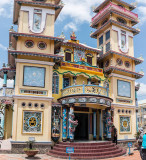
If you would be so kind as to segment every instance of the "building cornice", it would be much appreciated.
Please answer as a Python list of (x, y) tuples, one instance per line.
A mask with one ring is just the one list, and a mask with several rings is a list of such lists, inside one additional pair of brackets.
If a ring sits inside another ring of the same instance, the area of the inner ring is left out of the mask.
[(8, 52), (9, 54), (14, 56), (17, 55), (33, 56), (39, 57), (43, 57), (57, 59), (63, 59), (64, 56), (49, 54), (44, 53), (30, 52), (20, 51), (12, 50), (8, 50)]
[(134, 72), (120, 68), (113, 66), (111, 66), (104, 70), (105, 73), (110, 73), (110, 72), (115, 70), (118, 71), (128, 73), (134, 76), (135, 76), (136, 79), (142, 78), (144, 75), (140, 74), (136, 72)]
[(135, 81), (137, 79), (133, 78), (127, 76), (121, 75), (114, 73), (112, 73), (108, 76), (111, 77), (116, 77), (125, 79)]
[(112, 54), (118, 55), (123, 57), (131, 59), (135, 61), (135, 65), (141, 64), (143, 61), (143, 60), (133, 57), (129, 56), (125, 54), (121, 54), (121, 53), (110, 50), (111, 51), (109, 51), (106, 53), (102, 55), (97, 59), (100, 61), (104, 59), (104, 58)]
[(14, 95), (13, 98), (16, 99), (21, 99), (25, 100), (23, 99), (28, 100), (39, 100), (48, 101), (52, 101), (53, 97), (48, 97), (34, 96), (28, 96), (18, 95)]
[(140, 31), (140, 30), (133, 28), (118, 22), (114, 20), (110, 19), (110, 20), (106, 22), (108, 23), (106, 23), (94, 32), (90, 34), (91, 38), (97, 38), (98, 33), (106, 27), (107, 25), (114, 24), (124, 28), (125, 29), (132, 31), (134, 35), (138, 34)]
[[(99, 10), (109, 2), (112, 0), (106, 0), (97, 7), (93, 10), (93, 12), (97, 12)], [(132, 10), (136, 8), (136, 6), (132, 5), (121, 0), (116, 0), (116, 1), (121, 3), (130, 7), (131, 9)]]
[(51, 62), (41, 61), (35, 60), (21, 59), (15, 59), (15, 62), (18, 63), (25, 63), (38, 64), (43, 65), (54, 66), (55, 63)]
[(135, 109), (136, 108), (138, 108), (134, 105), (121, 104), (113, 103), (112, 103), (111, 106), (120, 107), (122, 107), (127, 108), (127, 107)]

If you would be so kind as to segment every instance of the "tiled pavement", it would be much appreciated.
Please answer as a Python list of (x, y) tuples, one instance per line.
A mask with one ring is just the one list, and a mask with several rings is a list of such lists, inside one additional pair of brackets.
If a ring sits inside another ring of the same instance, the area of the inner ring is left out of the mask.
[[(47, 156), (48, 155), (40, 155), (40, 154), (36, 156), (36, 157), (32, 159), (33, 158), (29, 159), (31, 158), (28, 159), (24, 154), (0, 154), (0, 160), (35, 160), (33, 159), (38, 160), (62, 160), (60, 159), (59, 159)], [(107, 159), (103, 159), (106, 160), (141, 160), (140, 155), (138, 151), (134, 151), (134, 155), (130, 156), (124, 156), (115, 158)]]

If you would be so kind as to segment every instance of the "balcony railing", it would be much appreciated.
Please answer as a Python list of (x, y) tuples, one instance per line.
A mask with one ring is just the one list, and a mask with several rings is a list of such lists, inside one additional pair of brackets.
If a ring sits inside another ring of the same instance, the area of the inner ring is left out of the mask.
[(108, 5), (104, 8), (92, 18), (92, 22), (94, 22), (97, 18), (101, 17), (99, 16), (101, 15), (108, 10), (113, 9), (117, 11), (121, 12), (137, 20), (138, 20), (138, 14), (136, 14), (126, 9), (114, 4), (110, 2), (109, 5)]
[(70, 86), (66, 88), (63, 90), (62, 91), (62, 97), (72, 95), (85, 94), (85, 95), (89, 94), (93, 95), (97, 95), (109, 97), (109, 89), (96, 85), (73, 85), (75, 86)]
[(12, 97), (13, 94), (14, 96), (14, 88), (10, 88), (4, 87), (0, 89), (0, 98), (1, 96), (6, 97)]

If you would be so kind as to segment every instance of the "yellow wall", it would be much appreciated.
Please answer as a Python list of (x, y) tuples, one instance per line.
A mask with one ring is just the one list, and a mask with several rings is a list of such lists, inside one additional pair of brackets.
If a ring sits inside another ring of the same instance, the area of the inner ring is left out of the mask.
[[(21, 33), (27, 33), (32, 34), (32, 33), (29, 29), (29, 21), (28, 12), (22, 11), (20, 11), (19, 19), (18, 28), (18, 32)], [(47, 17), (45, 29), (41, 35), (50, 36), (54, 36), (54, 25), (55, 15), (53, 15), (47, 14)], [(44, 8), (43, 6), (42, 8)]]
[[(29, 38), (25, 37), (19, 37), (18, 39), (17, 46), (16, 50), (20, 51), (33, 52), (41, 53), (50, 54), (54, 54), (54, 41), (45, 39), (41, 40), (43, 39), (30, 38), (32, 37)], [(31, 48), (26, 47), (25, 42), (28, 40), (30, 40), (34, 42), (34, 46)], [(45, 42), (47, 46), (46, 48), (42, 50), (43, 49), (39, 49), (38, 44), (40, 42)]]
[[(35, 140), (40, 142), (47, 141), (45, 142), (51, 141), (51, 110), (52, 106), (51, 105), (51, 101), (46, 101), (38, 100), (40, 99), (33, 101), (35, 100), (25, 100), (21, 99), (19, 100), (15, 99), (14, 109), (13, 118), (13, 138), (12, 136), (13, 141), (28, 141), (28, 138), (31, 137), (35, 137)], [(43, 115), (42, 123), (43, 125), (43, 134), (34, 134), (30, 133), (30, 134), (23, 133), (23, 111), (41, 111)], [(44, 109), (39, 108), (41, 107), (36, 108), (34, 107), (34, 103), (38, 103), (40, 107), (41, 102), (42, 103), (45, 105)], [(27, 106), (23, 108), (21, 104), (23, 102), (25, 102), (27, 105), (30, 101), (32, 104), (32, 108), (30, 108), (26, 105)]]
[[(54, 67), (50, 66), (36, 64), (24, 63), (17, 63), (16, 66), (16, 80), (15, 91), (15, 95), (22, 95), (24, 94), (20, 93), (20, 89), (36, 90), (45, 91), (47, 91), (48, 95), (47, 93), (47, 97), (52, 97), (52, 68)], [(35, 87), (33, 87), (23, 86), (23, 67), (26, 66), (31, 66), (38, 67), (42, 67), (46, 68), (45, 83), (45, 88)], [(38, 96), (37, 94), (36, 96)]]

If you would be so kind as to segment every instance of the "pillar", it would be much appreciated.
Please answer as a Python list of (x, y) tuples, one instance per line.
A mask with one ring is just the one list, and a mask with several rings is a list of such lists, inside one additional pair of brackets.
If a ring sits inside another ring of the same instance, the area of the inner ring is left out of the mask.
[(7, 72), (4, 72), (4, 76), (3, 87), (7, 87)]
[(102, 116), (102, 110), (99, 110), (99, 121), (100, 119), (99, 126), (99, 140), (102, 140), (103, 133), (103, 129)]
[(14, 83), (13, 87), (15, 88), (16, 79), (16, 75), (13, 77)]
[(97, 135), (96, 131), (97, 129), (96, 125), (97, 127), (96, 119), (97, 113), (96, 112), (98, 111), (94, 110), (93, 111), (93, 140), (96, 140)]
[(1, 130), (0, 134), (0, 138), (3, 139), (4, 137), (4, 131), (5, 117), (5, 109), (4, 107), (3, 114), (1, 114), (1, 122), (0, 126), (1, 124), (1, 129), (0, 130)]
[(64, 141), (64, 143), (67, 139), (67, 109), (65, 108), (63, 108), (63, 114), (62, 127), (62, 141)]

